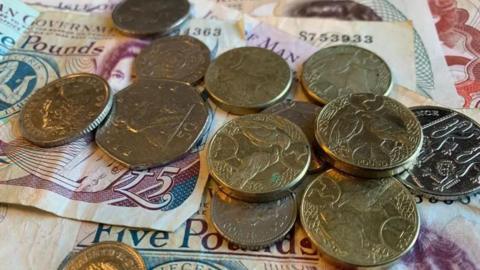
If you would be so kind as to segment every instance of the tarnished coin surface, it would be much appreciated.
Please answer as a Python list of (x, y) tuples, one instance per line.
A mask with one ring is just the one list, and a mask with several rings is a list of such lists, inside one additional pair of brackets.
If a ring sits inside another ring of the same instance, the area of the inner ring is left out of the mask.
[(343, 95), (357, 93), (370, 93), (378, 95), (387, 95), (391, 88), (393, 83), (391, 71), (386, 63), (378, 56), (372, 52), (359, 47), (348, 45), (340, 45), (322, 49), (315, 53), (304, 63), (301, 78), (301, 82), (308, 95), (320, 103), (325, 104), (334, 99)]
[(189, 151), (199, 139), (207, 125), (208, 117), (208, 107), (193, 87), (185, 83), (163, 80), (139, 80), (115, 95), (112, 111), (106, 122), (99, 128), (96, 134), (96, 143), (105, 151), (114, 158), (133, 169), (144, 169), (163, 165), (178, 159)]
[(178, 28), (189, 17), (190, 5), (187, 0), (126, 0), (115, 7), (112, 13), (112, 19), (115, 26), (118, 30), (126, 34), (133, 35), (143, 35), (166, 34)]
[(281, 116), (289, 120), (294, 123), (300, 127), (307, 137), (310, 143), (312, 151), (312, 156), (311, 163), (309, 168), (309, 172), (317, 171), (322, 168), (323, 162), (314, 150), (316, 143), (314, 132), (315, 128), (315, 122), (317, 115), (321, 112), (321, 107), (308, 102), (305, 102), (288, 100), (283, 102), (276, 104), (264, 110), (262, 113), (269, 113)]
[(287, 95), (293, 80), (293, 75), (287, 63), (281, 57), (267, 49), (252, 47), (243, 47), (227, 51), (218, 57), (209, 67), (205, 76), (205, 83), (207, 91), (214, 102), (223, 109), (234, 114), (245, 114), (257, 112), (279, 101)]
[(214, 135), (209, 145), (207, 156), (208, 165), (210, 173), (221, 189), (231, 196), (247, 201), (256, 202), (271, 201), (287, 195), (299, 182), (306, 172), (310, 162), (311, 152), (308, 140), (300, 128), (288, 120), (279, 116), (268, 114), (255, 114), (240, 117), (230, 121), (220, 128)]
[(135, 67), (137, 76), (141, 78), (160, 79), (167, 79), (185, 82), (191, 84), (198, 82), (203, 78), (210, 63), (210, 49), (202, 42), (194, 37), (184, 36), (166, 37), (162, 38), (155, 41), (142, 51), (135, 60)]
[(408, 190), (399, 182), (393, 178), (387, 178), (371, 180), (355, 178), (334, 170), (329, 170), (321, 175), (308, 186), (302, 199), (300, 211), (300, 217), (302, 225), (310, 239), (316, 244), (321, 252), (329, 258), (337, 262), (351, 266), (362, 267), (369, 267), (385, 265), (394, 261), (407, 252), (413, 245), (417, 238), (419, 231), (419, 217), (414, 199)]
[(454, 200), (480, 191), (480, 167), (476, 165), (480, 163), (480, 126), (477, 122), (462, 114), (452, 110), (445, 108), (430, 106), (412, 107), (411, 109), (419, 120), (423, 128), (424, 140), (421, 152), (416, 164), (413, 168), (409, 170), (406, 178), (400, 177), (398, 178), (416, 193), (443, 200)]
[(97, 127), (104, 119), (108, 114), (112, 105), (112, 98), (110, 89), (107, 82), (99, 76), (85, 73), (69, 75), (54, 81), (39, 89), (28, 99), (21, 112), (20, 117), (20, 127), (22, 135), (31, 142), (39, 146), (46, 147), (50, 147), (62, 145), (70, 142), (83, 136)]
[(271, 202), (263, 203), (255, 203), (240, 201), (226, 195), (225, 193), (219, 191), (212, 197), (211, 208), (211, 215), (212, 221), (216, 229), (229, 241), (245, 248), (256, 249), (267, 247), (282, 239), (292, 228), (295, 223), (297, 212), (297, 208), (294, 196), (290, 194), (283, 198)]
[(315, 136), (319, 144), (328, 156), (328, 160), (336, 168), (354, 175), (374, 178), (394, 175), (403, 172), (414, 160), (420, 151), (423, 138), (420, 123), (412, 112), (400, 103), (388, 97), (369, 94), (350, 94), (338, 98), (328, 103), (317, 116)]
[(129, 270), (133, 269), (138, 270), (146, 269), (146, 266), (142, 257), (135, 249), (123, 243), (107, 241), (108, 242), (102, 242), (93, 245), (83, 250), (74, 256), (68, 261), (63, 269), (66, 270), (85, 270), (96, 269)]

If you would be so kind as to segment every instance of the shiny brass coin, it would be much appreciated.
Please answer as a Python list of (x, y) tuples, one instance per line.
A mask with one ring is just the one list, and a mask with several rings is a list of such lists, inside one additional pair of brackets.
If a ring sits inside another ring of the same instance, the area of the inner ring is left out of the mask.
[(330, 101), (343, 95), (357, 93), (370, 93), (378, 95), (387, 95), (391, 89), (393, 84), (392, 75), (388, 65), (379, 56), (372, 52), (359, 47), (348, 45), (341, 45), (325, 48), (320, 50), (311, 56), (303, 65), (303, 69), (301, 77), (301, 82), (308, 95), (322, 104), (326, 104)]
[(295, 223), (297, 214), (297, 208), (295, 198), (292, 193), (281, 199), (265, 203), (251, 203), (238, 200), (228, 196), (224, 193), (219, 191), (212, 197), (211, 208), (211, 215), (212, 221), (217, 231), (229, 241), (247, 249), (260, 249), (271, 245), (284, 238), (287, 233), (291, 230)]
[(203, 78), (210, 63), (210, 49), (202, 42), (194, 37), (184, 36), (166, 37), (156, 40), (142, 51), (135, 60), (135, 67), (138, 77), (150, 79), (167, 79), (185, 82), (191, 84), (198, 82)]
[(206, 129), (209, 116), (208, 107), (195, 88), (185, 83), (165, 80), (139, 80), (115, 95), (113, 108), (109, 117), (96, 133), (96, 144), (113, 158), (133, 169), (145, 169), (163, 165), (173, 161), (185, 155), (198, 141)]
[(83, 250), (74, 256), (68, 261), (63, 269), (68, 270), (78, 270), (101, 269), (130, 270), (134, 269), (137, 270), (147, 269), (143, 259), (139, 253), (133, 248), (125, 244), (118, 242), (112, 242), (108, 241), (95, 244)]
[(420, 225), (419, 217), (414, 198), (402, 184), (393, 178), (386, 178), (373, 180), (356, 178), (334, 170), (330, 170), (322, 174), (307, 187), (301, 202), (300, 215), (301, 222), (307, 234), (312, 241), (326, 257), (336, 262), (356, 267), (370, 267), (386, 265), (398, 259), (412, 248), (418, 236)]
[(293, 80), (293, 75), (287, 63), (281, 57), (267, 49), (252, 47), (243, 47), (228, 51), (219, 56), (209, 67), (205, 76), (205, 82), (206, 88), (211, 98), (218, 106), (227, 111), (236, 114), (245, 114), (257, 112), (283, 99), (287, 95)]
[(269, 113), (281, 116), (291, 121), (300, 127), (307, 137), (310, 143), (312, 151), (312, 157), (309, 169), (309, 173), (319, 171), (323, 166), (323, 162), (318, 153), (319, 152), (313, 150), (316, 143), (314, 132), (315, 128), (315, 122), (317, 115), (321, 112), (321, 107), (308, 102), (304, 102), (288, 100), (283, 102), (275, 104), (261, 112), (264, 113)]
[(317, 117), (315, 134), (317, 141), (323, 150), (328, 156), (327, 160), (336, 168), (356, 176), (367, 177), (384, 177), (401, 172), (413, 162), (422, 147), (423, 136), (420, 124), (414, 114), (407, 108), (398, 102), (388, 97), (369, 94), (351, 94), (337, 98), (326, 105)]
[(116, 7), (112, 12), (112, 20), (115, 27), (120, 31), (129, 35), (137, 35), (141, 36), (158, 34), (163, 35), (167, 34), (175, 30), (184, 22), (188, 19), (190, 8), (190, 3), (186, 0), (163, 0), (159, 1), (155, 0), (126, 0), (116, 6)]
[(213, 137), (208, 147), (207, 160), (210, 173), (221, 189), (228, 194), (239, 199), (251, 202), (260, 202), (271, 201), (287, 195), (299, 182), (306, 172), (310, 162), (311, 152), (308, 140), (300, 128), (288, 120), (279, 116), (268, 114), (255, 114), (240, 117), (230, 121), (220, 128)]
[(112, 105), (112, 98), (110, 89), (107, 82), (97, 75), (84, 73), (79, 73), (66, 76), (54, 81), (39, 89), (30, 97), (24, 106), (20, 114), (20, 130), (24, 138), (37, 145), (43, 147), (53, 147), (69, 143), (81, 137), (95, 129), (104, 119), (108, 114)]

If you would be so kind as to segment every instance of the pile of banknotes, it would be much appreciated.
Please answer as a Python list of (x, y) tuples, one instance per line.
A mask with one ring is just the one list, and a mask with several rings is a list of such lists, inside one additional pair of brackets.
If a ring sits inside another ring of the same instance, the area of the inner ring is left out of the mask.
[(0, 229), (10, 233), (0, 235), (0, 242), (10, 245), (0, 253), (6, 268), (25, 269), (330, 269), (357, 267), (385, 267), (397, 269), (476, 269), (479, 264), (478, 208), (480, 187), (480, 112), (460, 108), (474, 105), (473, 91), (462, 92), (458, 71), (451, 72), (438, 37), (428, 4), (436, 12), (434, 1), (375, 0), (349, 1), (308, 0), (257, 0), (241, 1), (181, 0), (23, 1), (0, 1), (0, 143), (0, 204)]

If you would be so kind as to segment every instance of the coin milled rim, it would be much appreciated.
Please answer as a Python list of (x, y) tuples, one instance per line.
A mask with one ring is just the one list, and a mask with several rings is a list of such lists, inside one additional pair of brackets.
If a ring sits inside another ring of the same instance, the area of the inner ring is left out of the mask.
[[(54, 147), (64, 145), (83, 137), (97, 128), (109, 114), (111, 109), (113, 105), (113, 97), (111, 89), (107, 81), (101, 77), (95, 74), (87, 73), (76, 73), (74, 74), (70, 74), (55, 80), (49, 83), (35, 91), (28, 99), (23, 106), (20, 112), (19, 121), (20, 132), (22, 136), (30, 142), (38, 146), (43, 147)], [(32, 102), (31, 99), (34, 95), (42, 90), (42, 89), (47, 88), (59, 82), (59, 81), (71, 79), (78, 77), (92, 77), (102, 82), (106, 93), (106, 97), (107, 101), (104, 106), (103, 110), (99, 113), (93, 121), (83, 129), (79, 129), (76, 136), (66, 137), (59, 138), (50, 140), (38, 140), (30, 136), (24, 126), (25, 108)]]
[[(333, 163), (332, 165), (341, 171), (362, 177), (370, 177), (370, 175), (378, 173), (379, 176), (391, 176), (391, 172), (394, 172), (403, 166), (408, 165), (416, 159), (421, 150), (423, 142), (423, 132), (420, 124), (414, 113), (408, 108), (397, 100), (386, 96), (376, 95), (368, 93), (370, 95), (384, 98), (389, 100), (398, 106), (403, 108), (406, 114), (410, 114), (411, 118), (418, 122), (418, 126), (420, 127), (420, 137), (414, 151), (412, 152), (410, 156), (399, 162), (393, 166), (385, 166), (381, 168), (373, 168), (356, 164), (353, 164), (347, 160), (343, 159), (339, 157), (329, 149), (324, 139), (317, 130), (318, 128), (318, 123), (325, 110), (322, 110), (317, 117), (315, 123), (315, 137), (322, 150), (328, 157), (326, 160)], [(344, 98), (345, 96), (358, 95), (362, 95), (365, 93), (357, 93), (355, 94), (350, 94), (338, 97), (324, 107), (324, 109), (338, 99)]]
[(146, 265), (144, 260), (140, 253), (132, 247), (128, 245), (121, 242), (111, 241), (104, 241), (92, 245), (87, 247), (74, 255), (68, 261), (62, 269), (67, 270), (72, 269), (80, 258), (83, 255), (96, 249), (106, 249), (113, 248), (120, 249), (126, 253), (124, 254), (129, 254), (130, 256), (141, 268), (136, 270), (147, 270)]
[[(300, 221), (305, 233), (311, 241), (326, 258), (331, 261), (342, 265), (346, 265), (350, 267), (377, 267), (386, 266), (390, 265), (395, 262), (409, 252), (413, 247), (417, 241), (420, 232), (421, 222), (421, 218), (415, 200), (412, 196), (408, 189), (397, 179), (393, 177), (387, 177), (398, 183), (401, 188), (405, 188), (407, 193), (410, 197), (412, 202), (415, 207), (416, 216), (417, 220), (415, 228), (415, 234), (412, 240), (408, 246), (400, 253), (396, 256), (391, 259), (384, 262), (384, 263), (372, 265), (370, 264), (359, 264), (347, 261), (342, 260), (338, 258), (334, 255), (324, 249), (320, 244), (316, 242), (313, 233), (306, 229), (306, 222), (304, 217), (301, 213), (305, 203), (305, 198), (308, 190), (314, 185), (317, 180), (325, 174), (336, 171), (345, 174), (341, 172), (334, 169), (329, 169), (320, 174), (313, 180), (308, 185), (303, 192), (300, 204)], [(374, 179), (359, 179), (365, 181), (377, 181)], [(347, 174), (345, 176), (354, 178), (358, 178), (360, 177), (352, 176)]]
[[(281, 101), (288, 96), (292, 85), (294, 81), (293, 73), (287, 62), (281, 57), (277, 54), (267, 49), (258, 47), (246, 46), (232, 49), (225, 52), (218, 56), (215, 60), (211, 62), (209, 67), (206, 72), (204, 81), (205, 83), (205, 88), (209, 96), (214, 102), (217, 106), (230, 113), (238, 115), (242, 115), (260, 112), (261, 110), (265, 109), (270, 106)], [(279, 92), (277, 96), (270, 100), (266, 102), (250, 106), (240, 104), (236, 104), (227, 102), (208, 89), (213, 89), (209, 84), (207, 78), (209, 74), (210, 69), (216, 64), (218, 59), (223, 56), (233, 51), (244, 50), (246, 49), (257, 49), (276, 57), (282, 61), (289, 70), (289, 80), (283, 90)]]
[(383, 58), (377, 54), (372, 51), (358, 46), (350, 45), (336, 45), (334, 46), (327, 47), (319, 50), (310, 56), (302, 65), (302, 71), (299, 77), (299, 80), (304, 90), (308, 97), (321, 104), (322, 105), (326, 105), (331, 101), (325, 99), (315, 93), (308, 85), (308, 84), (304, 78), (304, 74), (305, 66), (310, 61), (314, 60), (311, 60), (314, 55), (324, 50), (333, 49), (340, 47), (350, 47), (356, 49), (363, 50), (378, 57), (386, 66), (390, 75), (389, 78), (388, 87), (382, 96), (388, 96), (394, 87), (394, 75), (391, 69)]
[[(210, 217), (216, 231), (220, 233), (225, 239), (232, 243), (236, 244), (242, 248), (253, 250), (257, 250), (259, 249), (268, 247), (280, 241), (291, 231), (295, 224), (298, 213), (297, 205), (297, 201), (294, 193), (290, 192), (286, 197), (291, 197), (293, 201), (293, 213), (290, 220), (289, 219), (288, 229), (281, 233), (267, 240), (253, 244), (244, 242), (236, 241), (242, 239), (234, 239), (224, 232), (214, 220), (213, 209), (213, 197), (219, 196), (215, 193), (212, 197), (212, 201), (210, 211)], [(240, 200), (232, 197), (220, 190), (216, 193), (221, 192), (235, 200)], [(274, 200), (269, 203), (275, 202)], [(218, 200), (220, 198), (215, 198)], [(283, 198), (277, 199), (279, 200)]]
[[(220, 190), (221, 190), (228, 195), (236, 199), (254, 203), (263, 202), (270, 202), (285, 196), (289, 193), (293, 192), (294, 188), (299, 185), (302, 179), (307, 173), (311, 160), (311, 147), (305, 134), (296, 124), (285, 118), (274, 114), (264, 114), (280, 118), (292, 125), (300, 132), (308, 148), (308, 156), (307, 161), (303, 169), (299, 173), (296, 178), (291, 181), (286, 185), (266, 192), (247, 192), (233, 187), (219, 177), (212, 167), (212, 163), (210, 155), (212, 145), (216, 137), (223, 131), (223, 127), (227, 126), (230, 123), (242, 117), (237, 117), (225, 123), (215, 132), (210, 141), (207, 148), (207, 165), (209, 173), (212, 178), (217, 184)], [(243, 117), (248, 117), (253, 115), (247, 115)]]
[[(398, 176), (397, 179), (399, 181), (407, 187), (414, 194), (423, 196), (427, 198), (431, 198), (443, 201), (453, 200), (454, 201), (474, 194), (480, 192), (480, 184), (477, 188), (470, 191), (460, 192), (452, 192), (447, 195), (442, 193), (436, 193), (426, 189), (414, 185), (410, 182), (405, 179), (404, 180), (402, 176)], [(408, 108), (412, 111), (417, 110), (429, 110), (427, 109), (436, 110), (447, 111), (453, 114), (460, 115), (471, 122), (480, 130), (480, 124), (475, 120), (467, 115), (453, 109), (438, 106), (430, 105), (422, 105), (420, 106), (413, 106)], [(410, 173), (407, 169), (407, 173), (410, 174)], [(423, 131), (423, 125), (422, 128)]]

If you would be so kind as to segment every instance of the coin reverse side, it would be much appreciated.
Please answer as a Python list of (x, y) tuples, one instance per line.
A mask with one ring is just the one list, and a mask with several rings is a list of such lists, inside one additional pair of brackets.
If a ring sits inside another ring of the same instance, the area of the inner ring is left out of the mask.
[(96, 142), (104, 151), (117, 160), (133, 169), (146, 169), (166, 164), (179, 158), (188, 152), (200, 138), (207, 125), (208, 117), (208, 107), (200, 96), (192, 86), (181, 82), (162, 80), (139, 80), (115, 95), (112, 112), (105, 123), (99, 128), (96, 134)]
[(321, 175), (308, 186), (302, 199), (300, 211), (301, 222), (308, 236), (327, 258), (346, 265), (358, 267), (370, 267), (386, 265), (396, 260), (412, 248), (418, 236), (419, 230), (419, 217), (416, 207), (415, 201), (408, 190), (399, 182), (393, 178), (387, 178), (371, 180), (355, 178), (334, 170), (329, 170)]
[(257, 112), (279, 101), (287, 95), (293, 80), (293, 75), (287, 63), (278, 55), (266, 49), (254, 47), (243, 47), (227, 51), (221, 55), (210, 65), (205, 76), (205, 82), (207, 91), (214, 102), (223, 109), (234, 114), (245, 114)]
[(326, 104), (330, 101), (342, 95), (357, 93), (370, 93), (378, 95), (387, 95), (392, 87), (392, 74), (387, 64), (379, 56), (372, 52), (359, 47), (348, 45), (340, 45), (322, 49), (314, 54), (304, 63), (301, 78), (301, 82), (308, 95), (322, 104)]
[(250, 202), (260, 202), (271, 201), (285, 196), (296, 186), (307, 171), (311, 156), (311, 151), (307, 138), (299, 127), (286, 119), (279, 116), (268, 114), (253, 114), (234, 119), (222, 126), (213, 137), (208, 147), (207, 160), (210, 173), (221, 189), (231, 196)]
[(138, 77), (150, 79), (167, 79), (185, 82), (191, 84), (198, 82), (203, 78), (210, 63), (210, 50), (204, 43), (194, 37), (186, 36), (177, 36), (173, 37), (165, 37), (157, 40), (141, 51), (135, 60), (135, 67)]
[(412, 163), (420, 151), (423, 138), (420, 123), (412, 112), (400, 103), (388, 97), (369, 94), (351, 94), (337, 98), (326, 105), (317, 117), (315, 134), (318, 142), (321, 147), (329, 157), (329, 161), (338, 169), (354, 175), (365, 177), (381, 177), (390, 176), (404, 171), (408, 165)]
[(115, 26), (118, 30), (126, 34), (133, 35), (143, 35), (166, 34), (174, 30), (187, 20), (191, 6), (187, 0), (163, 0), (159, 1), (155, 0), (127, 0), (116, 6), (112, 13), (112, 19)]
[(297, 208), (294, 196), (290, 194), (283, 198), (278, 200), (266, 203), (251, 203), (238, 200), (228, 196), (224, 193), (219, 191), (212, 197), (211, 210), (211, 215), (214, 226), (227, 240), (242, 247), (250, 249), (259, 249), (269, 246), (282, 239), (291, 229), (294, 226), (297, 214)]
[(412, 169), (408, 170), (407, 178), (398, 178), (416, 193), (442, 200), (454, 200), (480, 191), (480, 169), (476, 164), (480, 163), (480, 125), (472, 119), (458, 112), (445, 108), (433, 106), (412, 107), (411, 109), (419, 120), (422, 126), (424, 137), (424, 142), (417, 162)]

